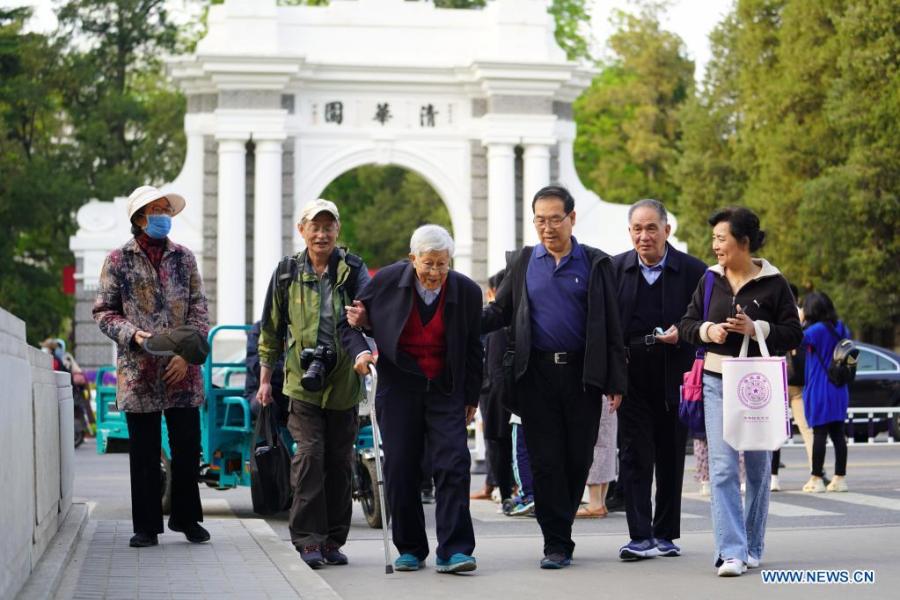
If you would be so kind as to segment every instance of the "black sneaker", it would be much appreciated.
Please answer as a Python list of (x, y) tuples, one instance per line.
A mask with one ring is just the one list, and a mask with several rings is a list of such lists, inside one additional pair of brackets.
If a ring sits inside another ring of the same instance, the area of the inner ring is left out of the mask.
[(433, 488), (428, 488), (430, 489), (425, 489), (421, 490), (421, 502), (424, 504), (435, 504), (435, 497)]
[(330, 565), (348, 565), (348, 557), (335, 545), (327, 544), (322, 547), (321, 553), (325, 564)]
[(137, 533), (130, 538), (129, 546), (137, 548), (154, 546), (158, 544), (158, 538), (156, 534), (149, 534)]
[(571, 559), (565, 553), (549, 553), (542, 558), (540, 562), (540, 568), (554, 570), (562, 569), (569, 566), (571, 563)]
[(192, 543), (203, 543), (210, 540), (210, 535), (207, 530), (195, 522), (189, 524), (183, 527), (170, 517), (168, 521), (168, 527), (171, 531), (183, 533), (188, 541)]
[(326, 564), (319, 545), (308, 545), (298, 549), (302, 560), (312, 569), (317, 569)]

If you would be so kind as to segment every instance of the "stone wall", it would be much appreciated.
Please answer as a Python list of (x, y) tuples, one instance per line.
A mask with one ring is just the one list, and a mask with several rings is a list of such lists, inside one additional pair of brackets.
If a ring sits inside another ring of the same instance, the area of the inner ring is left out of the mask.
[(72, 393), (69, 374), (52, 372), (50, 357), (25, 343), (25, 322), (0, 308), (0, 377), (4, 383), (3, 417), (0, 421), (0, 479), (4, 487), (3, 508), (0, 515), (0, 598), (13, 598), (25, 583), (64, 520), (70, 508), (74, 476), (74, 458)]

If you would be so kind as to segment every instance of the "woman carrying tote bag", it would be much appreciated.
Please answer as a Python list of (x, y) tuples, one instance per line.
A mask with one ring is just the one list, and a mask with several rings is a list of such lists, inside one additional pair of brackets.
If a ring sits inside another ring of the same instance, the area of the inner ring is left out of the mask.
[(719, 576), (739, 576), (749, 567), (757, 567), (762, 556), (768, 507), (771, 451), (744, 451), (746, 467), (746, 516), (742, 503), (739, 476), (739, 452), (725, 442), (723, 435), (723, 403), (722, 360), (739, 356), (745, 335), (751, 336), (746, 355), (760, 357), (757, 326), (772, 354), (782, 355), (799, 345), (803, 335), (793, 295), (785, 278), (767, 260), (752, 257), (763, 244), (765, 237), (756, 214), (742, 206), (717, 210), (708, 221), (712, 228), (712, 248), (718, 263), (710, 268), (715, 273), (707, 320), (703, 320), (704, 280), (700, 282), (685, 315), (679, 325), (679, 334), (687, 343), (707, 346), (703, 378), (705, 422), (708, 443), (712, 515), (716, 549), (716, 564)]

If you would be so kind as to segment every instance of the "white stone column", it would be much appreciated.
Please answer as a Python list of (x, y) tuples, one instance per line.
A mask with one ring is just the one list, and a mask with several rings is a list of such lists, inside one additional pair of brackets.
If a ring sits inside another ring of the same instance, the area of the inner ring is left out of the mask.
[(257, 139), (255, 150), (254, 198), (253, 317), (258, 319), (262, 314), (263, 306), (268, 284), (272, 274), (282, 255), (282, 139)]
[(515, 227), (516, 223), (515, 214), (514, 147), (512, 143), (491, 142), (487, 144), (488, 196), (487, 266), (488, 275), (492, 275), (506, 266), (505, 253), (516, 248)]
[(246, 169), (246, 139), (223, 138), (218, 140), (218, 211), (217, 258), (216, 324), (244, 324), (246, 320)]
[(526, 142), (523, 159), (523, 195), (522, 218), (522, 237), (524, 245), (534, 245), (538, 243), (539, 239), (533, 224), (532, 201), (535, 193), (543, 187), (550, 184), (550, 154), (549, 145), (542, 143), (530, 143)]

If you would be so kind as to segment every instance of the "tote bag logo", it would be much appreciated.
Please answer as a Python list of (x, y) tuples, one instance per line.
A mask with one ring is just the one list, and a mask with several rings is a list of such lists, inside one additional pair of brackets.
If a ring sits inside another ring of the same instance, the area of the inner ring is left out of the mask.
[(738, 387), (738, 397), (742, 404), (748, 408), (756, 410), (765, 407), (770, 401), (772, 394), (771, 384), (766, 376), (758, 372), (754, 372), (746, 375), (739, 380)]

